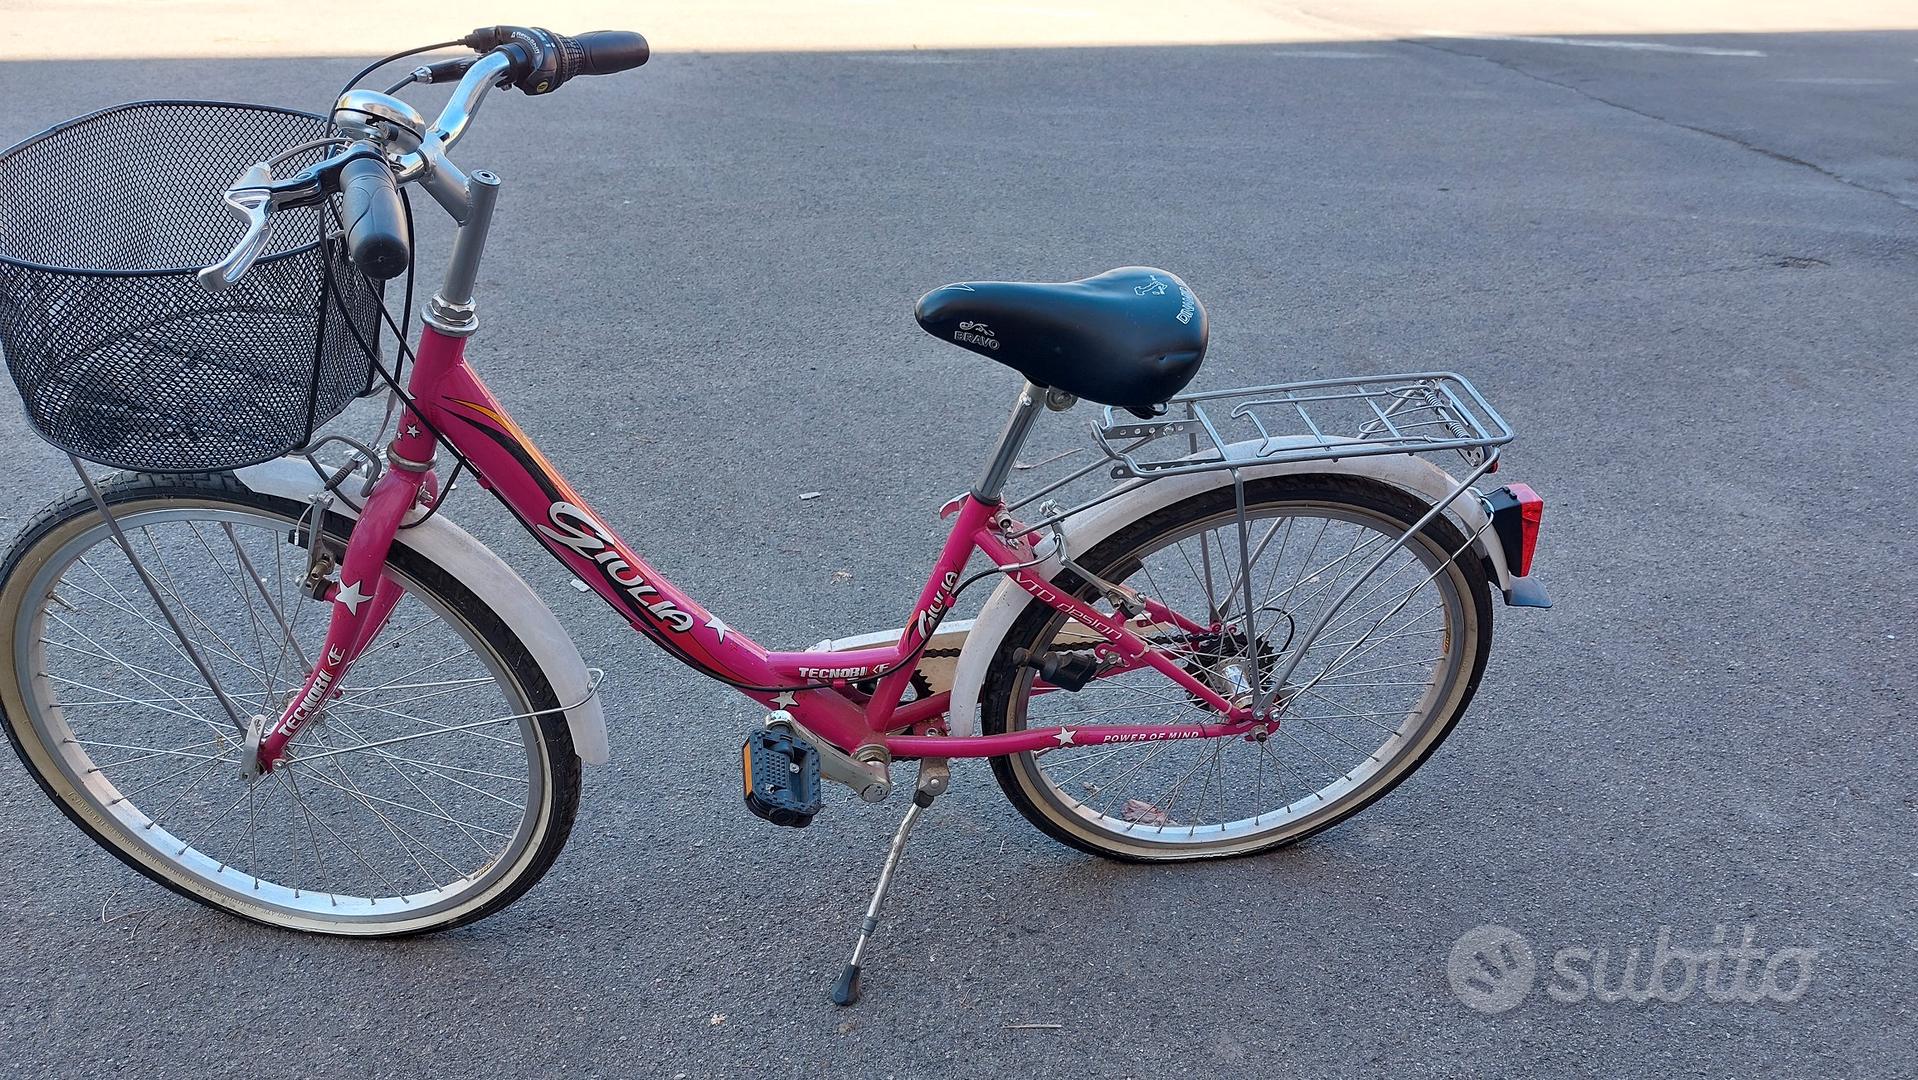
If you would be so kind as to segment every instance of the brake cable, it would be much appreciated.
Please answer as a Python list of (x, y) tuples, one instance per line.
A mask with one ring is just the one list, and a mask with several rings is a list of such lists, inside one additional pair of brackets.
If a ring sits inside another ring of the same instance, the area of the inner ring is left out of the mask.
[[(393, 54), (371, 63), (353, 76), (342, 88), (336, 99), (351, 90), (370, 74), (382, 67), (408, 57), (438, 50), (465, 47), (461, 40), (450, 40), (443, 42), (417, 47)], [(407, 85), (404, 81), (401, 86)], [(411, 81), (410, 75), (407, 82)]]

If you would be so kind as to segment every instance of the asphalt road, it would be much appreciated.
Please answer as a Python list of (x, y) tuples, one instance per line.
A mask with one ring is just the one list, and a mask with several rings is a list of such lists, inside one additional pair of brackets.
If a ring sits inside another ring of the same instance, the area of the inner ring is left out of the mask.
[[(735, 625), (782, 645), (897, 623), (937, 541), (936, 506), (968, 482), (1014, 388), (1005, 370), (920, 334), (908, 314), (918, 293), (955, 278), (1070, 278), (1137, 261), (1175, 268), (1209, 304), (1214, 338), (1202, 385), (1432, 366), (1467, 372), (1521, 431), (1506, 468), (1549, 500), (1541, 565), (1559, 606), (1545, 613), (1500, 609), (1493, 663), (1471, 713), (1441, 752), (1393, 796), (1321, 838), (1258, 860), (1166, 870), (1113, 865), (1052, 845), (1003, 804), (983, 767), (964, 768), (915, 841), (856, 1010), (825, 1002), (896, 814), (839, 797), (810, 831), (774, 830), (739, 807), (733, 761), (752, 709), (653, 653), (541, 558), (478, 490), (453, 503), (464, 523), (509, 550), (569, 620), (590, 662), (607, 667), (616, 764), (589, 773), (580, 825), (556, 870), (518, 906), (475, 927), (413, 943), (361, 944), (262, 931), (180, 901), (93, 848), (10, 762), (0, 773), (0, 1073), (38, 1076), (654, 1076), (1913, 1075), (1915, 843), (1913, 341), (1918, 338), (1918, 32), (1659, 39), (1680, 51), (1461, 39), (1298, 46), (895, 54), (664, 55), (634, 75), (491, 104), (461, 157), (507, 177), (474, 356), (522, 421), (639, 546)], [(347, 60), (0, 64), (0, 141), (117, 99), (181, 94), (323, 106)], [(1809, 984), (1793, 1002), (1556, 1000), (1544, 991), (1548, 959), (1638, 948), (1640, 985), (1660, 932), (1693, 949), (1750, 927), (1758, 950), (1800, 949)], [(1454, 940), (1485, 923), (1518, 930), (1539, 960), (1540, 990), (1502, 1014), (1467, 1009), (1446, 978)], [(0, 533), (11, 534), (73, 478), (12, 408), (0, 409)], [(1076, 424), (1052, 422), (1045, 445), (1073, 446)]]

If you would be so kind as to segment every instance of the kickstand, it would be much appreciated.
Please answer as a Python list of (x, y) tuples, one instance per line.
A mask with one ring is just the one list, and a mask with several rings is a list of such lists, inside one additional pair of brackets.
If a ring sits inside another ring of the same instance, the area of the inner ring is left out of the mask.
[(906, 812), (893, 839), (849, 961), (832, 989), (832, 1001), (839, 1006), (854, 1005), (861, 997), (861, 966), (865, 952), (876, 930), (881, 909), (889, 892), (911, 833), (921, 813), (932, 804), (936, 796), (944, 792), (949, 782), (949, 768), (945, 759), (922, 759), (912, 803)]

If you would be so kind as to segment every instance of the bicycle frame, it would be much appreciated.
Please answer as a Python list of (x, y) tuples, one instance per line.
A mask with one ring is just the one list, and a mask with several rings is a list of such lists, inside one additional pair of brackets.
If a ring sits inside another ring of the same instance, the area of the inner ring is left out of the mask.
[[(554, 556), (653, 643), (700, 673), (733, 686), (761, 705), (788, 710), (804, 726), (847, 753), (876, 746), (897, 757), (981, 757), (1063, 747), (1242, 735), (1267, 721), (1190, 674), (1175, 656), (1144, 641), (1132, 628), (1167, 625), (1195, 635), (1217, 631), (1149, 599), (1136, 619), (1102, 613), (1037, 572), (1039, 535), (1005, 515), (996, 496), (1002, 465), (986, 499), (976, 490), (951, 501), (940, 512), (954, 523), (896, 644), (849, 651), (769, 651), (716, 616), (657, 572), (613, 531), (524, 434), (464, 358), (466, 338), (424, 328), (389, 464), (360, 513), (341, 564), (339, 583), (325, 597), (335, 604), (325, 643), (303, 687), (259, 740), (258, 762), (270, 770), (285, 754), (289, 741), (340, 685), (353, 662), (376, 638), (403, 591), (383, 570), (392, 541), (409, 513), (438, 499), (435, 430), (468, 461), (479, 479)], [(953, 737), (943, 733), (948, 694), (904, 702), (920, 652), (952, 605), (959, 579), (976, 550), (1027, 592), (1054, 609), (1067, 613), (1102, 640), (1094, 652), (1106, 665), (1102, 678), (1149, 665), (1219, 713), (1219, 722), (1041, 728), (986, 736)], [(998, 455), (1007, 466), (1025, 429), (1016, 415)], [(1020, 407), (1031, 412), (1036, 391), (1029, 386)], [(870, 694), (855, 688), (876, 681)]]

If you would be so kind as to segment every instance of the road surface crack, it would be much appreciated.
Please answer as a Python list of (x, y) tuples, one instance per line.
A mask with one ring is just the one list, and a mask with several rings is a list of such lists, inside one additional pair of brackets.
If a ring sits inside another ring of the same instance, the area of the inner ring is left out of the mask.
[(1403, 39), (1405, 43), (1454, 56), (1482, 61), (1540, 83), (1566, 90), (1590, 101), (1663, 125), (1716, 139), (1779, 162), (1803, 168), (1848, 187), (1887, 199), (1904, 210), (1918, 212), (1918, 204), (1907, 200), (1896, 193), (1841, 174), (1817, 163), (1760, 145), (1742, 137), (1674, 119), (1594, 93), (1578, 85), (1538, 74), (1514, 62), (1480, 54), (1446, 47), (1429, 40)]

